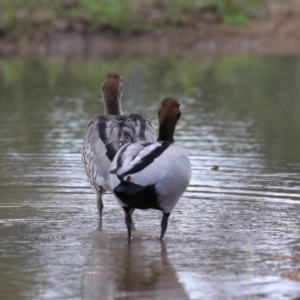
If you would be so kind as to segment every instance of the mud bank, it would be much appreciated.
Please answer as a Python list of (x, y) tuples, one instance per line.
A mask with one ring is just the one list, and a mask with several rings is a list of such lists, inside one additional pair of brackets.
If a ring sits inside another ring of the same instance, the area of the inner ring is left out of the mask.
[(68, 32), (60, 31), (48, 31), (36, 33), (32, 33), (17, 40), (12, 40), (8, 38), (0, 38), (0, 56), (6, 56), (17, 55), (38, 57), (49, 56), (80, 57), (88, 56), (109, 57), (124, 55), (154, 55), (159, 56), (180, 55), (213, 55), (249, 53), (262, 54), (272, 54), (295, 55), (300, 54), (300, 3), (296, 0), (290, 0), (280, 4), (269, 1), (266, 8), (270, 17), (263, 21), (257, 21), (246, 27), (239, 27), (222, 24), (208, 24), (193, 28), (163, 29), (147, 34), (123, 36), (105, 33), (83, 33), (79, 31)]

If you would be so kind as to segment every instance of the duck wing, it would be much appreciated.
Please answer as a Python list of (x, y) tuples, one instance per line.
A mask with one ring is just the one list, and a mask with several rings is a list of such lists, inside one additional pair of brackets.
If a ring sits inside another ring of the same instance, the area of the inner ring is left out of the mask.
[(150, 143), (141, 141), (133, 144), (127, 144), (120, 149), (110, 168), (110, 173), (115, 174), (119, 182), (131, 182), (143, 186), (153, 185), (164, 177), (168, 169), (170, 160), (166, 154), (166, 151), (173, 143), (163, 142)]
[(123, 141), (119, 139), (122, 135), (120, 131), (119, 124), (118, 120), (111, 116), (100, 116), (92, 119), (88, 124), (86, 131), (84, 145), (82, 155), (82, 159), (85, 169), (87, 175), (91, 182), (94, 182), (100, 186), (104, 184), (108, 177), (108, 173), (111, 162), (119, 148), (123, 145)]
[(155, 142), (157, 138), (156, 133), (156, 131), (153, 123), (148, 118), (138, 114), (129, 114), (131, 115), (122, 116), (119, 118), (122, 131), (124, 135), (125, 142), (130, 143), (128, 142), (132, 143), (138, 141), (142, 141)]
[(140, 140), (152, 142), (156, 141), (156, 132), (153, 123), (147, 118), (141, 115), (135, 114), (118, 116), (111, 115), (99, 116), (92, 119), (89, 123), (87, 127), (82, 158), (88, 176), (96, 171), (98, 173), (92, 177), (94, 182), (100, 181), (96, 177), (102, 177), (107, 181), (109, 167), (117, 151), (126, 143), (133, 143)]

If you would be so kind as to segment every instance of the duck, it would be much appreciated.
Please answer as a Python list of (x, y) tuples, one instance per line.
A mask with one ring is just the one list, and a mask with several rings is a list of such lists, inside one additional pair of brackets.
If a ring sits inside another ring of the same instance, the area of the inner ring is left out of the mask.
[(87, 178), (92, 188), (97, 199), (97, 207), (100, 218), (102, 221), (103, 201), (103, 194), (110, 190), (108, 182), (108, 177), (110, 165), (117, 151), (125, 144), (140, 141), (145, 141), (152, 142), (156, 141), (156, 130), (154, 125), (150, 119), (140, 114), (124, 114), (121, 107), (121, 99), (124, 89), (122, 76), (115, 72), (108, 72), (101, 86), (101, 91), (104, 104), (104, 114), (93, 118), (88, 123), (85, 132), (82, 154), (81, 158)]
[(169, 217), (182, 195), (188, 187), (191, 177), (191, 165), (190, 160), (184, 148), (174, 142), (174, 133), (177, 122), (181, 116), (180, 105), (177, 99), (168, 97), (163, 100), (161, 106), (158, 111), (159, 127), (159, 134), (156, 142), (139, 141), (134, 143), (128, 143), (120, 148), (114, 158), (110, 166), (109, 177), (109, 182), (110, 188), (118, 202), (125, 212), (125, 222), (128, 234), (128, 240), (131, 240), (131, 231), (132, 217), (130, 213), (132, 209), (154, 209), (162, 212), (160, 240), (162, 240), (167, 229)]

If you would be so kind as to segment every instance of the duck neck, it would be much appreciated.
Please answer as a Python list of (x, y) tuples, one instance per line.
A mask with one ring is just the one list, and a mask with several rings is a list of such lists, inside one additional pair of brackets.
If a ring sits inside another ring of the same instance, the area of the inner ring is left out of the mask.
[(104, 102), (105, 112), (103, 112), (107, 115), (123, 115), (123, 113), (121, 107), (121, 101), (119, 98), (115, 97), (111, 97), (104, 99)]
[(166, 120), (162, 122), (159, 127), (159, 135), (157, 140), (159, 141), (174, 142), (174, 136), (175, 126), (170, 122), (167, 121), (169, 120)]

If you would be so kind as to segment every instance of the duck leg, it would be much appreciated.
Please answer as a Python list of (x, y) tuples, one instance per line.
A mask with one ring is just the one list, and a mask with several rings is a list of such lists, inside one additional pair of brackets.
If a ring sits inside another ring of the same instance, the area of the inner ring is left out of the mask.
[(123, 207), (123, 209), (125, 213), (125, 222), (127, 227), (128, 235), (128, 239), (132, 238), (131, 237), (131, 226), (132, 222), (131, 213), (131, 209), (128, 207)]
[(102, 194), (98, 194), (97, 197), (97, 206), (100, 220), (101, 218), (102, 220), (102, 213), (104, 205), (103, 204), (102, 198)]
[(161, 231), (160, 240), (164, 239), (163, 238), (168, 225), (168, 219), (170, 215), (170, 213), (163, 213), (163, 215), (161, 223)]

